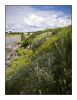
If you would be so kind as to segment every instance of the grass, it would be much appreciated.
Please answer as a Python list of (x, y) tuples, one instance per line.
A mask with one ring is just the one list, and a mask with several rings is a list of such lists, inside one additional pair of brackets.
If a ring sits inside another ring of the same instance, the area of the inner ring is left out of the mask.
[(8, 37), (13, 37), (20, 36), (20, 34), (13, 34), (7, 33), (9, 34), (5, 34), (7, 38)]
[[(39, 42), (38, 39), (41, 41), (46, 36), (49, 38), (44, 41), (45, 42), (40, 43), (40, 44), (35, 51), (30, 48), (30, 49), (26, 50), (24, 49), (26, 48), (22, 47), (17, 50), (19, 57), (11, 62), (10, 67), (9, 66), (6, 70), (6, 94), (72, 94), (72, 59), (71, 54), (72, 56), (72, 45), (71, 26), (68, 27), (66, 27), (52, 30), (58, 33), (53, 35), (48, 36), (47, 33), (47, 32), (51, 31), (50, 29), (39, 32), (32, 34), (33, 35), (28, 38), (31, 39), (32, 39), (32, 43), (30, 45), (32, 46), (34, 42), (34, 46), (38, 45), (37, 44), (36, 42)], [(43, 32), (47, 31), (46, 32), (46, 33)]]

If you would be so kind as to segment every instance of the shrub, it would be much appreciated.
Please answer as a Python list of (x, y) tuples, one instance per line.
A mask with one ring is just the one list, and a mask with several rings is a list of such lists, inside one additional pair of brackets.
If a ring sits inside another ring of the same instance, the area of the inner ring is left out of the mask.
[(34, 51), (39, 47), (47, 40), (48, 40), (48, 38), (52, 36), (52, 32), (48, 32), (46, 33), (46, 32), (39, 35), (37, 35), (37, 36), (32, 42), (31, 47), (33, 51), (34, 49)]
[(22, 47), (18, 48), (16, 51), (18, 54), (20, 56), (26, 55), (26, 49)]
[(23, 32), (21, 35), (21, 40), (22, 42), (25, 38), (25, 36)]
[(26, 39), (22, 41), (22, 47), (26, 47), (31, 44), (32, 41), (30, 39)]

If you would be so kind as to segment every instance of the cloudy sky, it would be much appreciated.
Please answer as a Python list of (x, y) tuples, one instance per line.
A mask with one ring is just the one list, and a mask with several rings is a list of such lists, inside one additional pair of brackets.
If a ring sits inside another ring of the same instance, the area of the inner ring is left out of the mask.
[(21, 32), (29, 32), (36, 31), (49, 28), (63, 27), (66, 26), (71, 25), (71, 6), (6, 6), (6, 31)]

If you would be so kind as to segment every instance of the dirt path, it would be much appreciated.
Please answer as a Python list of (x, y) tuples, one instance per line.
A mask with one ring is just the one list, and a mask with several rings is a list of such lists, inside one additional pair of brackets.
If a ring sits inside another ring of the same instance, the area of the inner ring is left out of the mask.
[(16, 51), (21, 45), (22, 44), (12, 44), (6, 47), (6, 64), (5, 65), (7, 69), (7, 67), (10, 63), (11, 60), (16, 58), (17, 56), (18, 58)]
[(6, 58), (9, 59), (12, 54), (18, 49), (16, 48), (18, 48), (22, 45), (18, 45), (14, 47), (12, 51), (8, 54)]

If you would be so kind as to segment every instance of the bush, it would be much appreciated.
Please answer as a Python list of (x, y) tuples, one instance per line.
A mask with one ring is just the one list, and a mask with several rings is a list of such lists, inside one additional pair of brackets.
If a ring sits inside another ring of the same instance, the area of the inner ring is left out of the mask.
[(26, 47), (31, 44), (32, 41), (30, 39), (26, 39), (22, 41), (22, 47)]
[(25, 38), (25, 36), (23, 32), (21, 35), (21, 40), (22, 42)]
[(37, 36), (32, 42), (31, 46), (32, 50), (36, 51), (34, 50), (38, 49), (38, 47), (40, 47), (47, 39), (48, 41), (48, 38), (52, 36), (52, 33), (50, 32), (47, 32), (43, 33), (39, 35), (37, 35)]
[(16, 51), (18, 54), (20, 56), (26, 55), (26, 49), (22, 47), (18, 48)]

